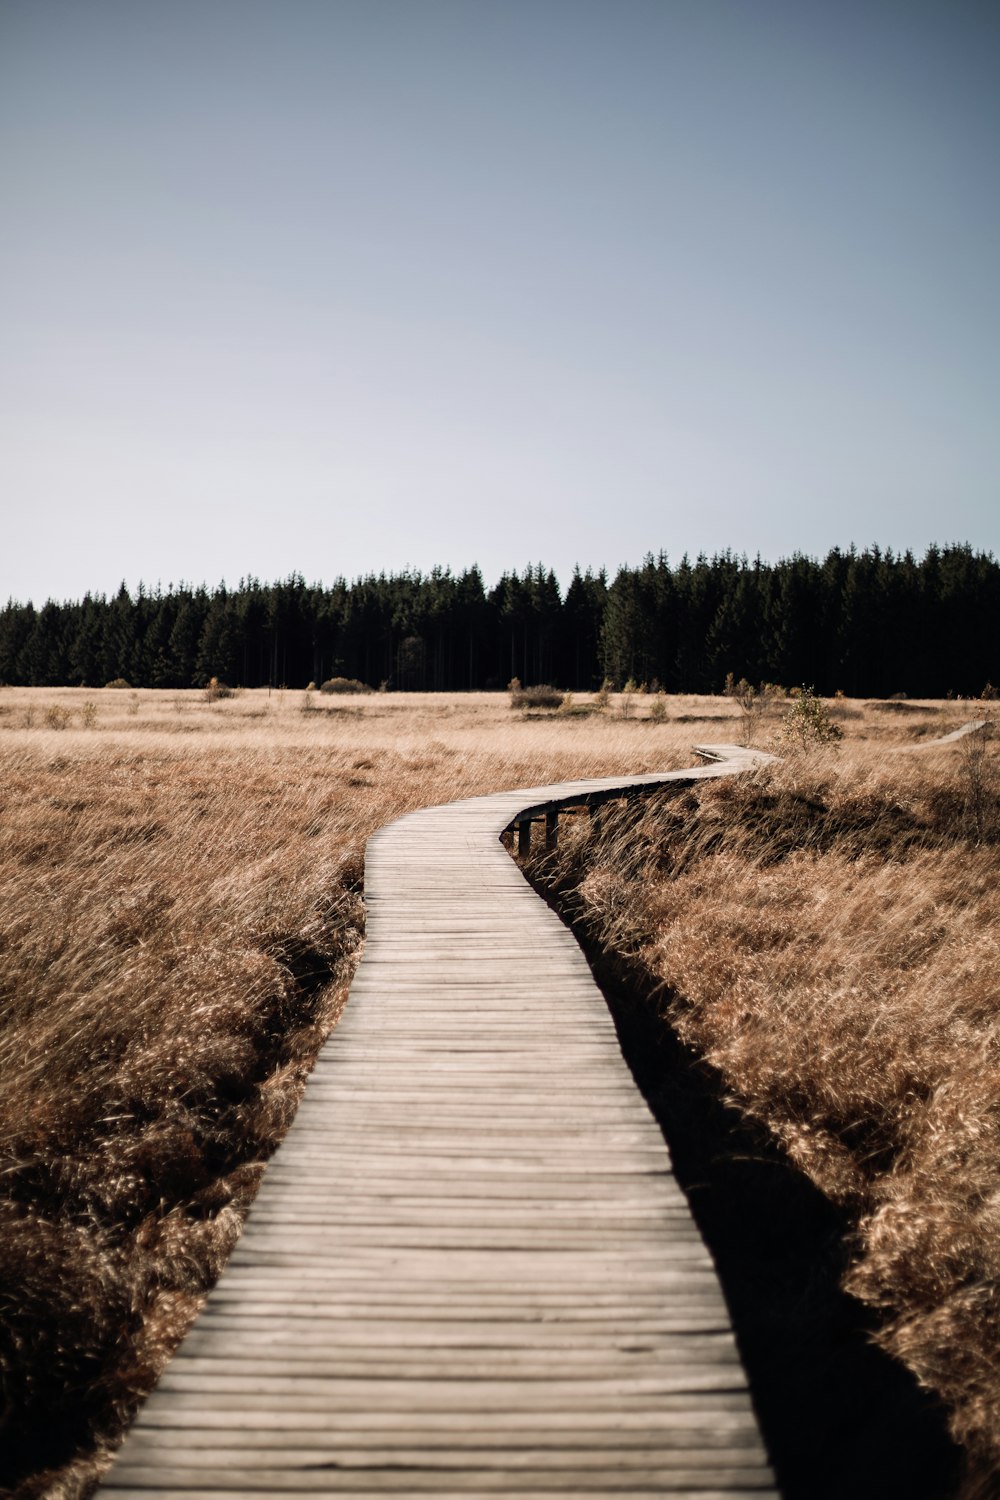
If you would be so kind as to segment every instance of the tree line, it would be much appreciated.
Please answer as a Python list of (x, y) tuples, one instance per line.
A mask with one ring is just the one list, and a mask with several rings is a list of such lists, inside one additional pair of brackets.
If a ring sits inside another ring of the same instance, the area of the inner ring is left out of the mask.
[(876, 548), (833, 550), (822, 560), (797, 554), (773, 564), (725, 553), (672, 563), (662, 552), (616, 574), (575, 570), (564, 593), (551, 569), (538, 565), (506, 574), (488, 590), (477, 566), (456, 575), (446, 568), (308, 585), (298, 574), (274, 584), (242, 579), (238, 586), (147, 588), (41, 606), (11, 600), (0, 613), (0, 684), (101, 686), (120, 679), (135, 687), (186, 688), (217, 678), (233, 685), (304, 687), (338, 675), (389, 689), (450, 691), (504, 687), (512, 678), (580, 691), (630, 680), (674, 692), (719, 692), (727, 676), (858, 696), (978, 694), (988, 681), (1000, 681), (1000, 563), (967, 545), (929, 548), (923, 557)]

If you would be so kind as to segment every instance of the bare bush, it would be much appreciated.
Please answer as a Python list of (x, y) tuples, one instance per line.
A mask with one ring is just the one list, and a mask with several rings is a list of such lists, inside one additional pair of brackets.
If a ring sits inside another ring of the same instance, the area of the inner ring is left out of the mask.
[(731, 699), (740, 710), (741, 718), (740, 743), (749, 746), (756, 743), (761, 727), (773, 714), (785, 697), (784, 689), (773, 683), (762, 683), (759, 688), (752, 685), (743, 677), (737, 681), (731, 671), (726, 677), (724, 688), (725, 696)]
[(564, 695), (562, 691), (549, 685), (542, 684), (523, 687), (517, 679), (513, 679), (509, 687), (510, 706), (514, 709), (527, 710), (552, 710), (561, 708), (564, 701)]
[(326, 679), (320, 686), (320, 693), (331, 695), (353, 695), (370, 693), (371, 689), (359, 680), (339, 676)]

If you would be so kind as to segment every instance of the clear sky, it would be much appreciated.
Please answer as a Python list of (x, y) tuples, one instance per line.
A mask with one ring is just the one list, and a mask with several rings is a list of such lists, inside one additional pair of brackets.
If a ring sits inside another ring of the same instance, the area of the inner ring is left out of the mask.
[(573, 564), (615, 567), (651, 552), (823, 553), (832, 545), (914, 547), (955, 540), (1000, 551), (1000, 6), (993, 0), (163, 0), (0, 0), (0, 598), (71, 598), (128, 584), (305, 575), (308, 580), (478, 561), (489, 584), (505, 569), (542, 559), (566, 582)]

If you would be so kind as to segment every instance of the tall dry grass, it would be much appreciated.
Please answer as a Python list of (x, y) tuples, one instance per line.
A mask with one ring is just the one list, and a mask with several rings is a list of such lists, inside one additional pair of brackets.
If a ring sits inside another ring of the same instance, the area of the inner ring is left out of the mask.
[(979, 737), (911, 753), (899, 747), (955, 726), (954, 709), (844, 705), (842, 746), (795, 755), (749, 776), (606, 811), (596, 826), (578, 818), (555, 856), (534, 859), (533, 874), (600, 946), (617, 954), (686, 1045), (715, 1069), (722, 1088), (848, 1216), (854, 1230), (847, 1289), (880, 1313), (880, 1342), (947, 1404), (952, 1431), (971, 1457), (966, 1494), (995, 1494), (1000, 1486), (1000, 976), (1000, 762), (996, 742)]
[[(3, 1494), (82, 1496), (185, 1330), (234, 1243), (266, 1160), (289, 1123), (314, 1056), (337, 1017), (363, 936), (362, 850), (376, 826), (416, 806), (511, 786), (684, 763), (691, 727), (615, 714), (536, 719), (514, 715), (501, 694), (461, 698), (379, 695), (342, 700), (262, 692), (207, 698), (202, 693), (4, 689), (0, 691), (0, 1152), (0, 1373)], [(675, 705), (680, 716), (701, 711), (693, 700)], [(712, 704), (704, 712), (725, 717), (727, 705)]]

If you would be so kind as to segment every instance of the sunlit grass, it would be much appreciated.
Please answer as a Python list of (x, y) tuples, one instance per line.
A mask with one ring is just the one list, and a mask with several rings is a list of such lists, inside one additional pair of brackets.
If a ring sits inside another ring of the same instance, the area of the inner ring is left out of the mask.
[[(982, 1475), (1000, 1473), (1000, 1305), (1000, 775), (1000, 757), (982, 738), (916, 751), (902, 748), (924, 716), (872, 711), (846, 722), (843, 746), (797, 755), (733, 781), (701, 784), (682, 796), (606, 811), (597, 830), (577, 819), (554, 857), (535, 858), (535, 872), (604, 949), (621, 955), (643, 991), (659, 995), (665, 1017), (688, 1046), (715, 1069), (721, 1090), (780, 1142), (790, 1159), (847, 1212), (856, 1234), (847, 1288), (881, 1312), (881, 1342), (947, 1403), (953, 1431)], [(899, 726), (891, 746), (885, 723)]]
[[(209, 701), (202, 692), (0, 688), (0, 922), (3, 1096), (0, 1275), (6, 1287), (0, 1329), (7, 1412), (4, 1483), (22, 1481), (21, 1494), (81, 1494), (187, 1326), (230, 1250), (266, 1159), (292, 1117), (308, 1068), (338, 1015), (363, 938), (363, 844), (376, 827), (415, 807), (499, 789), (689, 765), (693, 742), (741, 740), (747, 725), (727, 698), (671, 698), (659, 723), (650, 697), (612, 698), (603, 713), (515, 713), (505, 694), (336, 696), (261, 690)], [(890, 858), (839, 866), (828, 882), (808, 850), (770, 871), (750, 848), (693, 861), (694, 887), (624, 879), (599, 851), (587, 855), (587, 900), (618, 912), (606, 940), (648, 943), (686, 995), (677, 1022), (717, 1064), (750, 1111), (767, 1118), (805, 1168), (812, 1171), (776, 1082), (789, 1072), (786, 1050), (805, 1046), (799, 985), (816, 994), (815, 1011), (861, 985), (872, 1035), (892, 1051), (893, 1026), (878, 1020), (879, 976), (900, 960), (890, 933), (946, 929), (953, 945), (936, 973), (934, 1038), (918, 1057), (943, 1055), (941, 988), (962, 959), (986, 880), (949, 848), (925, 854), (927, 894), (916, 900)], [(958, 752), (926, 752), (918, 773), (883, 752), (904, 740), (946, 732), (969, 715), (956, 705), (924, 704), (890, 711), (840, 704), (846, 746), (839, 759), (782, 774), (860, 783), (859, 795), (907, 800), (951, 773)], [(699, 795), (689, 837), (746, 821), (738, 795), (722, 788)], [(815, 1156), (827, 1160), (830, 1191), (853, 1191), (844, 1153), (826, 1127)], [(840, 977), (826, 1000), (827, 970), (852, 943), (865, 982)], [(895, 1200), (870, 1198), (873, 1237), (891, 1222)], [(839, 1087), (856, 1091), (842, 1044), (835, 1057)], [(760, 742), (774, 735), (781, 706), (751, 729)], [(885, 908), (896, 913), (875, 926), (860, 917)], [(796, 943), (807, 909), (816, 936)], [(733, 926), (733, 892), (740, 893), (743, 927)], [(885, 957), (863, 961), (881, 934)], [(934, 880), (962, 894), (943, 902)]]
[(96, 1459), (81, 1461), (61, 1482), (67, 1495), (87, 1481), (185, 1329), (229, 1252), (266, 1158), (292, 1117), (308, 1067), (339, 1012), (364, 933), (360, 890), (365, 840), (377, 826), (414, 807), (516, 785), (677, 764), (685, 759), (689, 730), (603, 717), (529, 720), (511, 712), (504, 694), (460, 698), (377, 695), (340, 700), (299, 693), (244, 693), (211, 702), (201, 693), (0, 689), (0, 882), (2, 1149), (0, 1274), (6, 1286), (0, 1345), (8, 1407), (4, 1482), (64, 1463), (99, 1434)]

